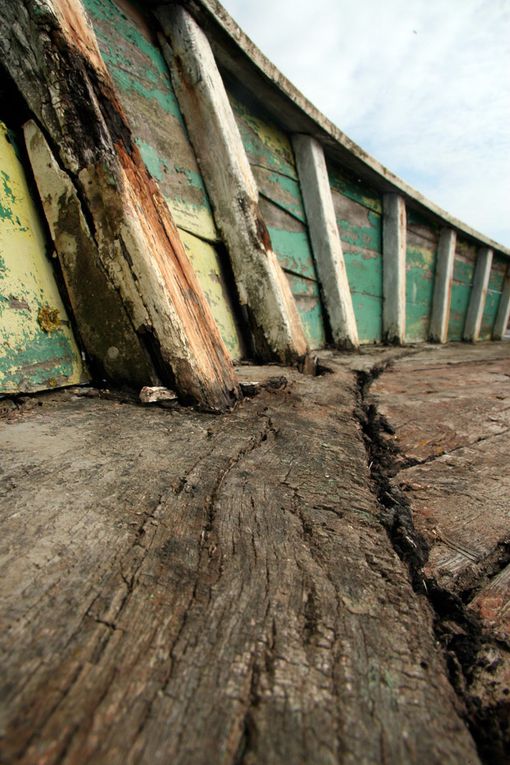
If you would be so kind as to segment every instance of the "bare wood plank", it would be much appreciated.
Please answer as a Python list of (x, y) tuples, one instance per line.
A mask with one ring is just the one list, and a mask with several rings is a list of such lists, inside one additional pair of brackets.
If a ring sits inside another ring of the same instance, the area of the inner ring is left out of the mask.
[(400, 196), (395, 194), (384, 194), (383, 200), (383, 338), (386, 343), (403, 345), (405, 341), (406, 301), (406, 208), (404, 199)]
[(448, 338), (448, 328), (450, 312), (451, 297), (456, 243), (456, 232), (448, 227), (441, 230), (438, 248), (438, 255), (435, 278), (433, 302), (430, 327), (430, 339), (435, 342), (446, 343)]
[(323, 149), (319, 142), (310, 136), (296, 133), (292, 138), (313, 250), (325, 305), (328, 315), (334, 342), (339, 347), (356, 348), (359, 344), (357, 330), (350, 290), (335, 213)]
[(492, 340), (502, 340), (507, 330), (510, 317), (510, 270), (507, 270), (499, 305), (495, 324), (494, 326)]
[(475, 270), (469, 305), (464, 327), (463, 336), (464, 341), (476, 342), (479, 338), (481, 325), (487, 293), (493, 256), (493, 250), (489, 248), (481, 248), (478, 253)]
[[(236, 399), (236, 380), (231, 362), (163, 197), (145, 167), (99, 51), (96, 39), (81, 3), (67, 0), (33, 0), (20, 6), (0, 0), (0, 8), (9, 30), (0, 41), (3, 63), (51, 142), (59, 162), (72, 178), (83, 207), (94, 229), (99, 263), (109, 290), (117, 289), (136, 333), (153, 361), (154, 370), (167, 381), (175, 382), (181, 396), (210, 409), (223, 410)], [(90, 257), (92, 250), (83, 247), (79, 257)]]
[[(3, 755), (12, 764), (72, 765), (121, 763), (195, 765), (405, 763), (439, 765), (478, 762), (474, 745), (458, 711), (425, 598), (413, 592), (405, 566), (393, 551), (370, 488), (366, 454), (352, 412), (355, 402), (353, 376), (345, 370), (314, 379), (290, 372), (286, 390), (263, 392), (224, 419), (191, 412), (150, 411), (97, 399), (70, 400), (53, 409), (42, 407), (2, 428), (0, 460), (5, 460), (2, 538), (0, 615), (7, 627), (0, 632), (4, 726)], [(259, 379), (260, 370), (244, 368), (248, 380)]]
[(207, 38), (191, 16), (180, 6), (160, 8), (157, 13), (166, 36), (172, 45), (172, 51), (163, 43), (179, 103), (198, 157), (215, 214), (215, 218), (228, 250), (241, 302), (247, 309), (257, 354), (266, 359), (275, 358), (290, 362), (306, 352), (307, 345), (298, 312), (285, 276), (272, 249), (269, 235), (258, 206), (258, 192), (226, 91)]

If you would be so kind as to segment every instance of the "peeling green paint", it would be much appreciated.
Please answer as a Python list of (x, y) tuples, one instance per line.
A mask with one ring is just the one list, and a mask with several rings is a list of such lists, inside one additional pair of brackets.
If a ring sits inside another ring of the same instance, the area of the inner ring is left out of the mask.
[(325, 344), (324, 318), (318, 281), (293, 150), (288, 136), (266, 118), (264, 114), (252, 105), (248, 106), (233, 95), (229, 95), (241, 136), (260, 194), (260, 211), (268, 229), (273, 249), (288, 278), (310, 348), (317, 348)]
[(476, 260), (476, 247), (459, 238), (457, 242), (455, 257), (451, 296), (450, 314), (448, 330), (448, 341), (458, 341), (462, 340), (465, 320), (469, 304)]
[[(149, 172), (158, 184), (171, 211), (183, 242), (226, 345), (235, 359), (241, 358), (244, 352), (234, 313), (232, 300), (226, 282), (219, 252), (214, 246), (219, 239), (207, 193), (174, 91), (166, 62), (159, 47), (150, 40), (135, 20), (125, 13), (111, 0), (85, 0), (85, 5), (96, 33), (103, 59), (111, 74), (143, 160)], [(143, 5), (136, 4), (136, 8), (143, 14)]]
[(505, 279), (507, 265), (507, 261), (495, 255), (493, 259), (490, 276), (485, 305), (481, 323), (480, 340), (491, 340), (492, 334), (498, 310)]
[(333, 202), (340, 235), (360, 344), (381, 342), (382, 336), (383, 279), (381, 198), (365, 184), (361, 183), (336, 167), (329, 166), (328, 170)]
[(408, 210), (407, 219), (406, 280), (406, 342), (424, 342), (428, 339), (434, 289), (434, 283), (439, 235), (438, 228), (411, 210)]

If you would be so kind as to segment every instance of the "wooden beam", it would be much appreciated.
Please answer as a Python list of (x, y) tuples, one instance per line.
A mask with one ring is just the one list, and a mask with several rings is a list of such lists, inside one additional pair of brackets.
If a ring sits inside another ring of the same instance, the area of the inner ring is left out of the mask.
[[(59, 165), (71, 180), (96, 246), (80, 239), (81, 232), (76, 232), (77, 259), (94, 259), (95, 273), (103, 279), (103, 289), (90, 294), (91, 300), (75, 317), (79, 326), (90, 322), (93, 315), (101, 316), (103, 291), (116, 291), (138, 341), (133, 344), (136, 354), (142, 344), (153, 371), (164, 383), (175, 384), (181, 398), (211, 410), (224, 410), (235, 402), (238, 390), (233, 366), (183, 246), (165, 201), (142, 160), (81, 2), (77, 0), (30, 0), (21, 4), (0, 0), (0, 12), (6, 23), (0, 42), (1, 60), (40, 126)], [(97, 332), (109, 331), (108, 326), (96, 326)], [(125, 359), (127, 370), (134, 360)], [(111, 321), (119, 321), (118, 310)], [(65, 210), (55, 212), (62, 219)], [(45, 184), (39, 173), (39, 183)]]
[(261, 358), (292, 362), (308, 350), (300, 319), (287, 279), (274, 254), (268, 232), (259, 210), (258, 191), (224, 85), (207, 38), (189, 13), (179, 6), (166, 6), (158, 9), (157, 14), (171, 48), (162, 36), (162, 45), (172, 76), (175, 89), (202, 172), (214, 211), (215, 219), (229, 254), (241, 304), (246, 307), (256, 353)]
[(443, 228), (440, 233), (434, 287), (434, 292), (429, 335), (432, 342), (446, 343), (448, 338), (448, 326), (450, 313), (451, 297), (456, 241), (456, 231), (450, 228)]
[(405, 340), (406, 305), (406, 208), (404, 199), (396, 194), (384, 194), (383, 199), (383, 341), (390, 344), (404, 344)]
[(510, 268), (508, 268), (505, 278), (495, 323), (493, 330), (492, 339), (495, 340), (502, 340), (506, 332), (510, 318)]
[(76, 189), (70, 177), (61, 169), (41, 131), (34, 121), (29, 121), (23, 128), (28, 156), (50, 232), (60, 264), (73, 314), (77, 318), (79, 335), (94, 370), (100, 369), (108, 379), (117, 384), (129, 384), (140, 388), (150, 383), (156, 384), (158, 379), (145, 349), (131, 322), (119, 293), (108, 285), (99, 261), (98, 249), (83, 213)]
[(324, 301), (335, 345), (341, 348), (356, 348), (359, 344), (356, 322), (336, 218), (323, 148), (319, 142), (311, 136), (302, 134), (293, 134), (292, 139), (313, 251)]
[(463, 340), (470, 342), (476, 342), (479, 338), (480, 331), (487, 293), (493, 256), (493, 249), (485, 247), (479, 250), (476, 263), (474, 276), (469, 305), (464, 327)]

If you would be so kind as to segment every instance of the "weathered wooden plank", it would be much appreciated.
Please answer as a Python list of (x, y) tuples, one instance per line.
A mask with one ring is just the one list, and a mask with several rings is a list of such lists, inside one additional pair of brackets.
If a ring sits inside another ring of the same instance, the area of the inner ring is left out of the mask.
[(261, 214), (270, 234), (272, 246), (282, 267), (306, 278), (318, 281), (317, 274), (308, 233), (307, 227), (302, 223), (265, 197), (261, 197), (259, 204)]
[(359, 344), (355, 319), (340, 237), (337, 226), (324, 153), (321, 144), (310, 136), (295, 133), (292, 138), (314, 254), (324, 302), (334, 343), (337, 347), (354, 348)]
[(306, 224), (306, 217), (299, 182), (280, 173), (270, 171), (263, 167), (255, 165), (251, 165), (252, 169), (260, 194), (273, 202), (278, 206), (285, 210), (304, 224)]
[(284, 274), (273, 251), (268, 233), (258, 208), (258, 192), (227, 95), (207, 38), (190, 15), (181, 7), (163, 7), (157, 12), (164, 30), (172, 45), (172, 55), (168, 49), (166, 54), (179, 101), (200, 163), (215, 212), (216, 221), (221, 231), (230, 256), (241, 302), (248, 309), (256, 352), (262, 357), (291, 361), (305, 352), (307, 345), (297, 309)]
[(250, 106), (239, 98), (240, 94), (227, 82), (227, 92), (249, 161), (252, 167), (259, 167), (268, 171), (282, 175), (297, 182), (298, 176), (292, 147), (289, 137), (271, 121), (256, 111), (251, 98)]
[(352, 201), (382, 216), (382, 200), (381, 195), (368, 185), (361, 179), (349, 174), (346, 170), (335, 165), (334, 167), (329, 167), (329, 176), (331, 185), (333, 192), (338, 192)]
[[(244, 103), (231, 93), (228, 93), (248, 158), (261, 195), (260, 210), (268, 229), (273, 247), (280, 263), (288, 273), (318, 281), (317, 268), (309, 236), (308, 224), (302, 197), (302, 185), (299, 181), (292, 146), (287, 135), (265, 117), (259, 105)], [(325, 342), (324, 312), (321, 303), (321, 292), (318, 286), (314, 287), (301, 279), (288, 279), (292, 289), (296, 288), (297, 292), (293, 294), (308, 342), (314, 349)]]
[(456, 232), (449, 228), (443, 228), (440, 234), (438, 246), (437, 264), (434, 282), (434, 290), (430, 326), (430, 339), (435, 342), (443, 343), (447, 342), (454, 268), (456, 240)]
[(507, 270), (503, 286), (499, 305), (493, 332), (493, 340), (501, 340), (507, 332), (510, 316), (510, 268), (507, 268)]
[(448, 341), (461, 341), (471, 292), (476, 258), (476, 247), (460, 237), (457, 237), (451, 295), (451, 303), (448, 330)]
[(489, 248), (481, 248), (478, 253), (473, 279), (473, 283), (463, 333), (463, 339), (468, 341), (475, 342), (479, 339), (482, 320), (486, 300), (492, 262), (493, 256), (493, 251)]
[(336, 218), (339, 229), (360, 343), (369, 343), (380, 342), (382, 338), (383, 273), (382, 264), (382, 216), (373, 210), (378, 200), (373, 196), (369, 198), (375, 203), (370, 205), (361, 203), (367, 196), (368, 190), (364, 190), (362, 196), (352, 181), (339, 175), (337, 168), (330, 168), (329, 173)]
[(60, 386), (76, 384), (88, 380), (63, 302), (59, 293), (52, 267), (47, 255), (47, 243), (37, 208), (20, 159), (17, 154), (14, 135), (0, 121), (0, 394), (30, 392)]
[(220, 260), (217, 249), (211, 244), (185, 231), (181, 231), (180, 235), (189, 258), (207, 299), (213, 315), (222, 337), (232, 358), (236, 360), (244, 358), (246, 353), (241, 330), (235, 318), (235, 312), (234, 299), (224, 274), (225, 266)]
[[(478, 764), (475, 747), (459, 713), (426, 599), (412, 590), (406, 566), (395, 555), (372, 494), (365, 450), (352, 414), (356, 404), (353, 375), (345, 371), (316, 378), (290, 373), (286, 390), (261, 393), (226, 417), (140, 409), (103, 400), (69, 400), (55, 409), (42, 407), (2, 428), (2, 535), (0, 616), (5, 627), (0, 633), (4, 708), (2, 754), (9, 763), (183, 765), (238, 765), (242, 763), (320, 765), (394, 763), (439, 765)], [(257, 371), (249, 367), (244, 371), (250, 381)]]
[(438, 241), (438, 235), (437, 228), (417, 215), (413, 211), (409, 211), (407, 218), (406, 249), (406, 342), (424, 342), (428, 339), (433, 298)]
[(397, 344), (403, 344), (405, 340), (406, 306), (406, 208), (404, 199), (397, 194), (385, 194), (383, 198), (383, 305), (383, 338), (386, 343)]
[[(93, 223), (99, 263), (108, 289), (119, 292), (134, 329), (164, 380), (175, 384), (181, 396), (211, 409), (223, 409), (235, 402), (237, 387), (233, 367), (163, 197), (146, 169), (100, 53), (95, 36), (80, 2), (70, 3), (66, 0), (48, 0), (26, 3), (20, 8), (1, 0), (0, 5), (8, 31), (0, 40), (2, 62), (43, 128), (51, 137), (60, 164), (79, 184), (82, 206)], [(79, 257), (89, 257), (89, 251), (83, 248)], [(87, 309), (93, 313), (95, 304)]]
[[(79, 318), (79, 332), (94, 369), (103, 368), (106, 376), (117, 384), (130, 384), (140, 388), (150, 383), (155, 384), (158, 380), (140, 340), (133, 330), (130, 318), (119, 296), (105, 284), (102, 267), (98, 261), (97, 247), (84, 216), (76, 189), (68, 174), (61, 169), (39, 128), (33, 121), (25, 123), (24, 130), (27, 151), (49, 229), (60, 263), (73, 313)], [(89, 310), (91, 305), (95, 306), (94, 311)]]
[(126, 12), (112, 0), (84, 0), (84, 4), (98, 40), (100, 51), (115, 84), (117, 93), (144, 161), (152, 177), (156, 179), (178, 226), (207, 240), (216, 241), (218, 237), (209, 201), (195, 156), (189, 141), (165, 60), (141, 12), (136, 13), (136, 6), (131, 3), (131, 13)]
[(300, 316), (309, 347), (313, 349), (324, 347), (326, 340), (323, 311), (319, 284), (314, 280), (307, 279), (289, 271), (285, 271), (286, 276)]
[(491, 268), (484, 310), (483, 312), (480, 331), (480, 340), (488, 340), (492, 339), (493, 331), (497, 316), (500, 301), (504, 285), (508, 261), (494, 255)]

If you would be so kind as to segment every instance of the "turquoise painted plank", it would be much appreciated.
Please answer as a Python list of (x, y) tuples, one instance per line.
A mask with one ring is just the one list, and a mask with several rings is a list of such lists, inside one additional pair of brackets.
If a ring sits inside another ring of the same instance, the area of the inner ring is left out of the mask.
[(152, 39), (143, 14), (137, 5), (133, 3), (133, 15), (123, 11), (111, 0), (83, 0), (94, 28), (103, 58), (115, 83), (120, 101), (125, 111), (146, 167), (158, 182), (179, 227), (210, 241), (217, 241), (218, 237), (209, 200), (175, 95), (166, 63), (161, 51)]
[(311, 349), (319, 348), (324, 346), (326, 341), (323, 314), (319, 286), (316, 282), (301, 277), (291, 273), (285, 272), (289, 282), (303, 326), (307, 340)]
[(382, 300), (383, 278), (382, 243), (382, 217), (380, 213), (380, 200), (373, 192), (369, 200), (370, 204), (366, 203), (368, 191), (365, 187), (363, 193), (345, 177), (333, 176), (330, 168), (330, 174), (333, 202), (343, 250), (360, 342), (365, 343), (381, 342), (382, 336)]
[(329, 166), (328, 171), (331, 189), (345, 196), (355, 202), (378, 214), (382, 214), (382, 200), (380, 194), (363, 181), (336, 166)]
[(507, 261), (495, 255), (493, 259), (487, 294), (486, 301), (481, 323), (480, 340), (490, 340), (492, 337), (492, 333), (498, 310), (507, 267)]
[(380, 343), (382, 336), (382, 298), (373, 295), (356, 292), (352, 292), (352, 298), (353, 306), (356, 318), (358, 333), (361, 344)]
[(450, 315), (448, 331), (448, 341), (460, 341), (462, 338), (465, 320), (469, 304), (476, 260), (476, 248), (460, 239), (457, 242), (452, 285)]
[(408, 219), (406, 262), (406, 338), (407, 342), (425, 342), (428, 338), (434, 288), (434, 280), (437, 254), (438, 234), (436, 227), (428, 225), (421, 217), (411, 214)]
[(270, 201), (264, 198), (260, 198), (260, 211), (270, 234), (273, 250), (276, 254), (282, 267), (312, 280), (318, 280), (315, 268), (311, 246), (306, 227), (292, 216)]
[(307, 223), (299, 182), (282, 174), (269, 171), (265, 168), (261, 168), (257, 166), (253, 166), (252, 170), (260, 193), (280, 207), (288, 212), (304, 224)]

